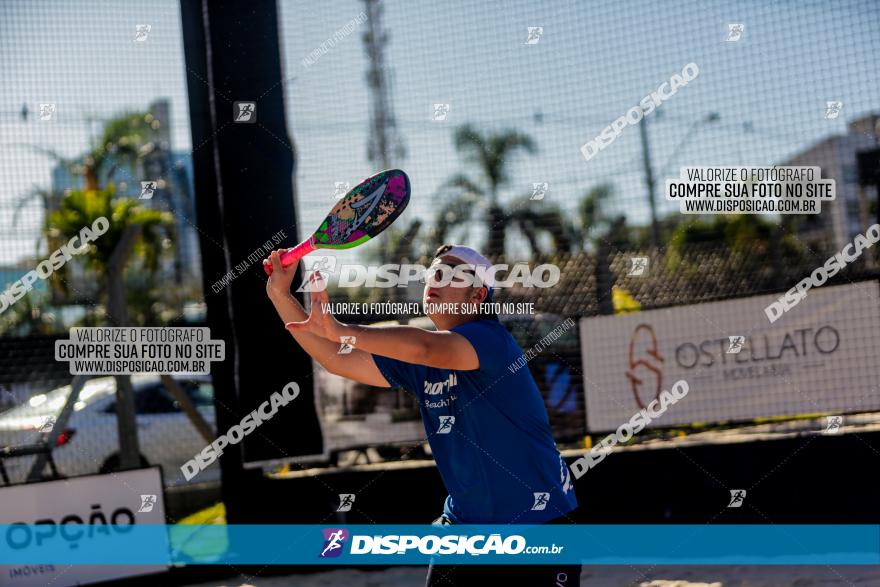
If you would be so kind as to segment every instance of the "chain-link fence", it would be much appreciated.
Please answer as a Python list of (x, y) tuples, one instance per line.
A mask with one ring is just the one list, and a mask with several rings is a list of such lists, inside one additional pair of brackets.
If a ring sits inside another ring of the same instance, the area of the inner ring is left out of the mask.
[[(558, 265), (561, 281), (551, 288), (500, 288), (495, 301), (533, 303), (535, 315), (501, 317), (523, 349), (531, 348), (567, 318), (579, 318), (785, 292), (878, 221), (876, 162), (878, 127), (876, 3), (868, 1), (741, 6), (693, 2), (542, 5), (517, 0), (501, 10), (490, 4), (352, 1), (339, 3), (280, 2), (284, 75), (276, 85), (230, 101), (257, 100), (268, 92), (284, 92), (291, 143), (278, 139), (277, 149), (296, 147), (296, 195), (299, 235), (279, 225), (265, 235), (307, 236), (344, 192), (381, 168), (405, 168), (415, 186), (411, 206), (388, 232), (362, 247), (335, 254), (340, 263), (428, 263), (437, 245), (456, 241), (476, 247), (498, 262)], [(191, 155), (211, 143), (191, 145), (185, 84), (204, 83), (183, 65), (178, 4), (169, 0), (131, 7), (106, 1), (0, 3), (0, 280), (4, 293), (0, 318), (0, 410), (0, 425), (39, 433), (40, 421), (10, 416), (9, 408), (25, 405), (41, 418), (53, 390), (71, 383), (65, 364), (54, 360), (53, 341), (73, 327), (113, 324), (107, 298), (112, 255), (128, 224), (142, 230), (124, 275), (127, 322), (134, 325), (200, 325), (207, 296), (224, 294), (202, 287), (224, 277), (201, 275), (200, 254), (223, 255), (221, 243), (199, 251)], [(685, 166), (817, 166), (836, 183), (836, 198), (814, 215), (684, 215), (665, 196), (665, 184)], [(583, 435), (586, 422), (580, 340), (573, 328), (529, 361), (559, 440), (572, 441)], [(413, 400), (394, 391), (382, 399), (319, 376), (319, 392), (337, 397), (322, 408), (337, 426), (324, 429), (346, 446), (398, 441), (379, 433), (388, 422), (413, 425)], [(144, 396), (138, 421), (158, 431), (159, 414), (174, 414), (189, 437), (166, 436), (159, 442), (190, 458), (204, 443), (153, 379), (143, 381)], [(113, 218), (114, 229), (27, 287), (15, 284), (104, 215)], [(115, 438), (80, 427), (66, 438), (68, 451), (86, 446), (95, 471), (113, 460)], [(420, 300), (419, 285), (404, 291), (333, 288), (335, 301)], [(830, 283), (846, 283), (879, 276), (876, 246), (845, 267)], [(635, 124), (614, 125), (645, 97), (655, 106)], [(375, 412), (376, 435), (343, 433)], [(193, 403), (207, 407), (205, 382), (187, 383)], [(265, 279), (258, 264), (250, 264), (235, 279)], [(358, 322), (400, 319), (400, 315), (339, 316)], [(94, 391), (75, 413), (87, 413), (106, 392)], [(673, 79), (694, 63), (700, 72), (685, 84)], [(114, 419), (107, 403), (96, 418)]]

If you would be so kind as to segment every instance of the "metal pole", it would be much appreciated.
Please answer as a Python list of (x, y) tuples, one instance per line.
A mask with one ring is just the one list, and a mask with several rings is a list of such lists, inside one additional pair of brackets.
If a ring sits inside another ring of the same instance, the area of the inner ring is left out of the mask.
[(650, 206), (652, 231), (652, 241), (654, 246), (659, 248), (661, 240), (657, 216), (655, 197), (654, 193), (655, 189), (655, 184), (651, 166), (650, 149), (647, 132), (647, 121), (643, 119), (639, 125), (639, 129), (642, 148), (643, 161), (645, 172), (645, 180), (647, 185), (649, 206)]

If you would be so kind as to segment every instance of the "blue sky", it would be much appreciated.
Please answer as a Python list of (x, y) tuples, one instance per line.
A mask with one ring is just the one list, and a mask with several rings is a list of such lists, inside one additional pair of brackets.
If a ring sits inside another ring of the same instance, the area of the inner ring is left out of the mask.
[[(579, 147), (690, 61), (698, 64), (701, 74), (648, 118), (655, 172), (659, 181), (683, 165), (772, 165), (828, 135), (845, 132), (846, 121), (879, 108), (880, 5), (872, 1), (742, 2), (527, 2), (385, 2), (384, 24), (390, 35), (386, 61), (393, 71), (395, 113), (408, 156), (397, 164), (411, 176), (415, 197), (402, 222), (418, 217), (430, 222), (440, 202), (437, 188), (451, 175), (469, 169), (452, 148), (452, 128), (467, 121), (484, 130), (513, 128), (533, 136), (540, 152), (510, 160), (511, 187), (502, 200), (530, 192), (532, 182), (549, 182), (545, 203), (572, 209), (589, 187), (612, 181), (616, 190), (614, 206), (637, 223), (647, 220), (638, 128), (630, 127), (608, 148), (587, 163)], [(143, 2), (44, 0), (0, 3), (0, 266), (30, 253), (42, 218), (38, 205), (24, 211), (24, 221), (12, 224), (11, 204), (33, 186), (48, 186), (51, 163), (26, 145), (48, 146), (70, 156), (82, 151), (90, 138), (88, 117), (103, 118), (128, 109), (141, 109), (158, 96), (171, 99), (174, 150), (191, 150), (178, 2), (167, 0)], [(301, 157), (297, 180), (302, 233), (309, 232), (332, 205), (334, 181), (356, 182), (376, 171), (365, 157), (370, 101), (364, 78), (367, 65), (361, 38), (365, 23), (307, 68), (300, 61), (364, 9), (361, 1), (306, 2), (279, 1), (289, 127)], [(16, 115), (24, 102), (34, 111), (39, 102), (57, 103), (57, 121), (20, 123)], [(716, 111), (721, 121), (701, 128), (684, 146), (670, 170), (660, 170), (693, 122)], [(825, 101), (842, 100), (843, 112), (838, 120), (824, 119)], [(745, 24), (742, 41), (726, 43), (727, 23)], [(431, 121), (433, 103), (451, 104), (447, 122)], [(152, 25), (147, 42), (133, 43), (135, 24)], [(538, 44), (525, 45), (528, 26), (545, 27)]]

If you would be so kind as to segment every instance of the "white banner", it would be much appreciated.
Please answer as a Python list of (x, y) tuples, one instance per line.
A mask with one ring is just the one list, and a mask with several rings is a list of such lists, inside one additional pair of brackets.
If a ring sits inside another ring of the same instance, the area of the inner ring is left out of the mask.
[[(92, 531), (107, 530), (109, 524), (166, 524), (160, 468), (153, 468), (4, 487), (0, 487), (0, 524), (12, 524), (16, 523), (58, 525), (62, 523), (70, 527), (68, 534), (74, 534), (73, 524), (93, 525)], [(19, 587), (66, 587), (166, 571), (166, 565), (79, 565), (23, 564), (19, 565), (0, 565), (0, 585)], [(167, 544), (145, 545), (145, 548), (167, 548)], [(89, 532), (83, 527), (81, 540), (88, 540)]]
[(770, 325), (763, 309), (778, 298), (778, 294), (683, 306), (624, 315), (581, 319), (581, 342), (588, 431), (595, 432), (613, 431), (681, 378), (689, 383), (690, 393), (650, 425), (660, 427), (697, 422), (743, 421), (760, 417), (781, 416), (823, 412), (832, 414), (880, 410), (880, 396), (875, 389), (880, 376), (876, 335), (880, 330), (880, 288), (875, 280), (839, 286), (815, 288), (797, 306)]

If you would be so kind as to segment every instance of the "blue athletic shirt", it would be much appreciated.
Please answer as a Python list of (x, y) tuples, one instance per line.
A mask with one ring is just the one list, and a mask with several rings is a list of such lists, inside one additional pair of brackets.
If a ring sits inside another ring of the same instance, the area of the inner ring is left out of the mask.
[(477, 320), (450, 329), (468, 339), (478, 355), (480, 368), (472, 371), (440, 369), (373, 355), (375, 363), (389, 384), (407, 389), (417, 397), (427, 437), (440, 473), (449, 494), (444, 505), (444, 513), (455, 523), (539, 524), (561, 516), (578, 507), (571, 477), (554, 441), (543, 399), (527, 367), (509, 368), (524, 354), (514, 339), (501, 323), (491, 320)]

